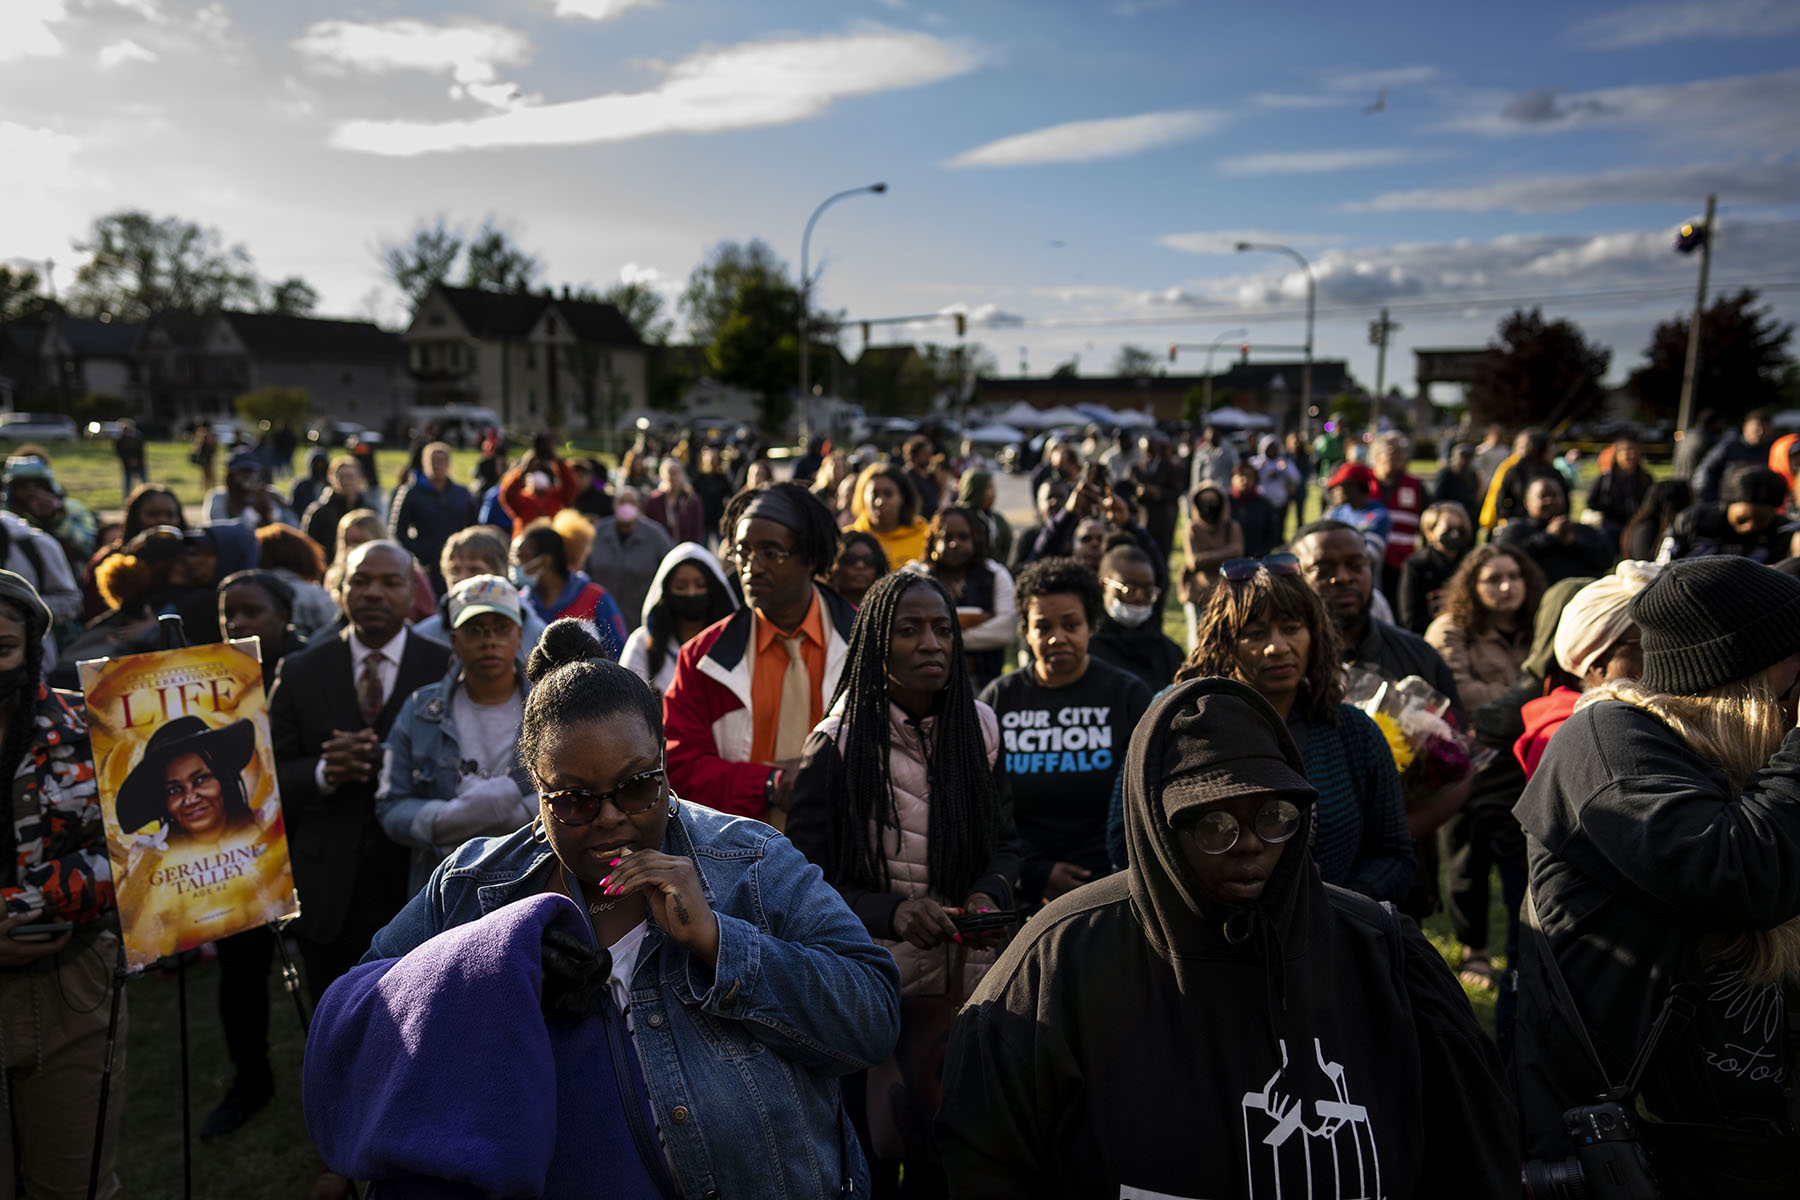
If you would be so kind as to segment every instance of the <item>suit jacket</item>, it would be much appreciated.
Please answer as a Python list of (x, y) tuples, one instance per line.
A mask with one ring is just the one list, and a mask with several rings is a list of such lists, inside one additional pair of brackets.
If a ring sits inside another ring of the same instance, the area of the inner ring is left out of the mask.
[[(355, 691), (348, 628), (281, 660), (267, 706), (295, 882), (303, 908), (295, 929), (302, 938), (326, 944), (342, 933), (361, 871), (375, 874), (362, 882), (365, 902), (391, 908), (380, 916), (382, 922), (396, 914), (407, 898), (408, 851), (382, 834), (373, 812), (378, 777), (366, 783), (346, 784), (327, 795), (321, 794), (314, 775), (324, 742), (337, 730), (367, 729)], [(372, 728), (384, 741), (407, 697), (418, 688), (443, 679), (451, 656), (447, 646), (409, 632), (393, 687)]]

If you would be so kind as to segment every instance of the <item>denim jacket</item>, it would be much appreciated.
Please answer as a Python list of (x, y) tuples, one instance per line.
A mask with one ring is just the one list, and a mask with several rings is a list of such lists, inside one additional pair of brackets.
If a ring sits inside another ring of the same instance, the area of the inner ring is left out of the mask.
[[(412, 825), (424, 804), (456, 798), (462, 779), (462, 755), (453, 717), (452, 696), (463, 680), (461, 662), (453, 657), (445, 680), (418, 689), (406, 700), (389, 733), (376, 800), (376, 817), (386, 835), (400, 845), (412, 847), (407, 894), (415, 894), (425, 885), (434, 869), (454, 847), (421, 845), (412, 834)], [(508, 774), (530, 807), (535, 807), (535, 791), (529, 775), (516, 757)], [(528, 694), (530, 686), (522, 671), (517, 676), (522, 693)]]
[[(629, 1006), (649, 1098), (683, 1195), (692, 1200), (723, 1196), (809, 1199), (868, 1194), (867, 1165), (841, 1102), (837, 1079), (886, 1060), (899, 1033), (899, 977), (891, 956), (875, 944), (838, 894), (785, 837), (761, 823), (683, 802), (668, 824), (662, 851), (691, 858), (720, 927), (717, 963), (710, 970), (651, 923), (635, 968)], [(390, 924), (376, 935), (364, 962), (402, 956), (436, 934), (545, 889), (554, 858), (550, 847), (534, 840), (528, 827), (504, 838), (476, 839), (455, 850)]]

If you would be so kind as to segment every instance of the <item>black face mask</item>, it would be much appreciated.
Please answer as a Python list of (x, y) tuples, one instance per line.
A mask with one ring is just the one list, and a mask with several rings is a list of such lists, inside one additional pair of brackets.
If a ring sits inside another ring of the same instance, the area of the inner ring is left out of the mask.
[(33, 682), (27, 668), (23, 664), (0, 672), (0, 696), (9, 695), (26, 690)]
[(1438, 540), (1443, 550), (1448, 554), (1454, 556), (1460, 555), (1467, 547), (1469, 541), (1468, 534), (1461, 529), (1445, 530), (1438, 535)]
[(1209, 524), (1216, 523), (1221, 515), (1223, 508), (1222, 503), (1217, 501), (1201, 501), (1197, 507), (1203, 520)]
[(696, 621), (705, 618), (710, 611), (711, 597), (706, 593), (684, 595), (670, 594), (665, 599), (668, 610), (675, 619), (686, 621)]

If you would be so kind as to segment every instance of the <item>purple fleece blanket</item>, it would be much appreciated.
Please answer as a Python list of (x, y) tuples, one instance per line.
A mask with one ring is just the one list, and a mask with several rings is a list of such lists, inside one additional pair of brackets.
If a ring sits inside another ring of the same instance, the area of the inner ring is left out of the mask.
[(505, 906), (479, 920), (445, 931), (399, 959), (362, 964), (330, 986), (314, 1016), (304, 1065), (303, 1104), (308, 1129), (330, 1169), (355, 1178), (389, 1182), (383, 1195), (533, 1197), (592, 1195), (601, 1180), (608, 1196), (654, 1200), (660, 1192), (637, 1151), (615, 1083), (615, 1067), (631, 1080), (635, 1063), (613, 1061), (604, 1011), (578, 1021), (544, 1018), (541, 1008), (543, 934), (554, 926), (585, 938), (582, 913), (568, 898), (548, 893)]

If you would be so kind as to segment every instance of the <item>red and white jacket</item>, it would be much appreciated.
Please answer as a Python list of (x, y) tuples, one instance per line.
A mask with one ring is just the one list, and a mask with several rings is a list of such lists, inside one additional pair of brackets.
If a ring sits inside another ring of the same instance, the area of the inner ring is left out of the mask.
[[(750, 761), (755, 726), (750, 708), (755, 649), (753, 609), (743, 608), (686, 642), (678, 655), (674, 676), (664, 698), (664, 733), (670, 786), (683, 798), (723, 812), (762, 819), (768, 812), (766, 796), (770, 766)], [(829, 708), (844, 664), (856, 610), (832, 589), (818, 586), (826, 638), (826, 665), (821, 687), (822, 702)]]

